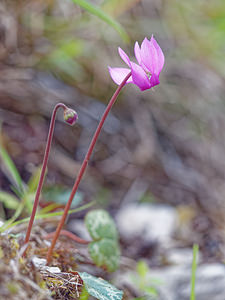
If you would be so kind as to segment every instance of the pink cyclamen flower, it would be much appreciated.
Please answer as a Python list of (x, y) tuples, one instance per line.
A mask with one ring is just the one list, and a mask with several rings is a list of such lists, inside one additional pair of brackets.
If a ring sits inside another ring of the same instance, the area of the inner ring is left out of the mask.
[(152, 35), (150, 42), (146, 37), (143, 41), (140, 48), (138, 42), (135, 43), (134, 50), (135, 56), (137, 60), (138, 64), (132, 62), (124, 51), (120, 48), (118, 48), (119, 55), (123, 60), (129, 67), (131, 69), (125, 68), (113, 68), (109, 67), (109, 70), (111, 77), (116, 84), (120, 85), (125, 77), (131, 70), (131, 76), (126, 83), (132, 83), (137, 85), (142, 91), (148, 89), (152, 88), (160, 83), (159, 76), (164, 64), (164, 55), (162, 50)]

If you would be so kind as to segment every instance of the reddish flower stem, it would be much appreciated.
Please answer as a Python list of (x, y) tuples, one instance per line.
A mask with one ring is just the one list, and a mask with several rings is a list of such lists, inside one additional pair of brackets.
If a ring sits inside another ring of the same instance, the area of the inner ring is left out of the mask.
[(88, 150), (82, 164), (78, 174), (68, 201), (65, 207), (64, 212), (59, 223), (54, 236), (50, 247), (48, 251), (46, 259), (47, 259), (47, 263), (50, 263), (52, 255), (52, 253), (59, 235), (62, 228), (64, 224), (73, 199), (77, 190), (81, 180), (85, 171), (91, 155), (93, 151), (95, 145), (104, 123), (106, 118), (117, 98), (121, 90), (131, 75), (131, 71), (124, 79), (115, 92), (112, 97), (108, 104), (102, 117), (97, 128), (89, 146)]
[[(89, 241), (82, 239), (73, 233), (70, 232), (66, 230), (61, 230), (60, 233), (60, 235), (63, 235), (68, 237), (72, 240), (80, 244), (88, 244), (92, 241)], [(45, 237), (45, 239), (51, 239), (54, 235), (55, 232), (54, 232), (47, 234)]]
[[(44, 179), (50, 151), (54, 129), (56, 116), (57, 111), (59, 108), (63, 108), (64, 110), (68, 109), (67, 106), (62, 103), (58, 103), (55, 107), (52, 114), (50, 125), (49, 132), (47, 140), (45, 152), (43, 162), (39, 181), (36, 193), (32, 211), (28, 226), (24, 243), (25, 244), (29, 242), (31, 231), (35, 216), (40, 196), (42, 190), (43, 184)], [(26, 253), (26, 249), (23, 254), (24, 257)]]

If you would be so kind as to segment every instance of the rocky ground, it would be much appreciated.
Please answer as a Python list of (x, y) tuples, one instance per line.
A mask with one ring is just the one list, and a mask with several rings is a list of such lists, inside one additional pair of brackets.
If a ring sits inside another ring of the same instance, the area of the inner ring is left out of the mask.
[[(0, 242), (1, 258), (0, 265), (1, 271), (0, 290), (1, 296), (10, 299), (78, 299), (81, 291), (82, 280), (76, 271), (83, 271), (108, 280), (118, 288), (124, 291), (124, 299), (132, 299), (136, 298), (141, 299), (176, 300), (180, 299), (185, 300), (190, 298), (190, 288), (191, 268), (193, 256), (189, 235), (192, 235), (193, 243), (196, 238), (197, 234), (192, 231), (191, 225), (194, 220), (194, 212), (189, 209), (189, 215), (184, 217), (182, 211), (167, 205), (149, 204), (144, 203), (140, 204), (129, 204), (124, 210), (123, 206), (115, 216), (115, 218), (120, 235), (121, 253), (120, 268), (114, 273), (110, 274), (103, 270), (94, 266), (89, 256), (86, 246), (79, 245), (65, 237), (61, 237), (56, 248), (51, 266), (46, 266), (45, 256), (49, 245), (46, 229), (52, 228), (55, 224), (49, 220), (46, 228), (46, 222), (38, 221), (34, 230), (26, 258), (21, 257), (24, 250), (22, 246), (26, 225), (20, 225), (12, 229), (11, 233), (1, 235)], [(216, 299), (220, 300), (225, 299), (225, 266), (214, 259), (210, 261), (209, 254), (200, 248), (196, 278), (196, 297), (201, 300)], [(91, 239), (81, 219), (79, 220), (71, 219), (68, 225), (68, 229), (85, 239)], [(222, 252), (222, 247), (218, 246)]]

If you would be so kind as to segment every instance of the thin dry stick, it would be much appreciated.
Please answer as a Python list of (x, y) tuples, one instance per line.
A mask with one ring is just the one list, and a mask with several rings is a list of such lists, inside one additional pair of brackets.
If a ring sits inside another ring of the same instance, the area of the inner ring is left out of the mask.
[[(66, 111), (71, 111), (67, 106), (62, 103), (58, 103), (55, 107), (52, 114), (50, 125), (49, 132), (47, 140), (45, 152), (43, 162), (39, 181), (36, 193), (32, 211), (28, 226), (24, 243), (25, 244), (29, 242), (31, 231), (35, 216), (40, 196), (42, 189), (47, 165), (50, 151), (54, 129), (56, 116), (57, 111), (59, 108), (63, 108), (64, 112), (64, 116)], [(23, 256), (25, 255), (26, 251), (26, 249), (23, 254)]]
[(65, 207), (64, 212), (59, 223), (54, 236), (50, 247), (47, 254), (47, 262), (50, 263), (52, 255), (52, 253), (59, 235), (62, 228), (64, 224), (69, 210), (73, 199), (78, 188), (80, 182), (85, 171), (91, 155), (92, 153), (98, 137), (101, 131), (103, 125), (108, 114), (116, 100), (121, 90), (131, 75), (131, 71), (124, 79), (117, 89), (109, 102), (103, 115), (96, 130), (89, 147), (85, 157), (82, 164), (75, 182), (73, 187), (68, 201)]

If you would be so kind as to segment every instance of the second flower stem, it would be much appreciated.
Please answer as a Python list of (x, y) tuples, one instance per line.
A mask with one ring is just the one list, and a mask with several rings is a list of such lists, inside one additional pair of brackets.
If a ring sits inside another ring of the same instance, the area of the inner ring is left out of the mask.
[[(40, 177), (36, 193), (32, 211), (28, 226), (24, 243), (25, 244), (29, 242), (32, 227), (35, 217), (36, 211), (38, 206), (39, 200), (43, 185), (46, 170), (48, 161), (49, 154), (51, 146), (56, 116), (57, 110), (60, 108), (67, 109), (66, 105), (62, 103), (58, 103), (55, 107), (52, 114), (47, 142), (43, 161)], [(23, 256), (25, 256), (26, 250), (25, 250), (23, 254)]]
[(68, 201), (65, 207), (64, 212), (59, 223), (54, 236), (50, 247), (47, 254), (47, 260), (48, 264), (51, 261), (52, 253), (61, 230), (64, 224), (74, 197), (79, 185), (85, 171), (91, 155), (93, 151), (95, 145), (102, 128), (106, 118), (108, 115), (120, 92), (123, 87), (124, 86), (131, 75), (131, 71), (124, 79), (117, 89), (109, 102), (101, 119), (97, 128), (90, 144), (87, 152), (82, 164), (75, 182), (73, 187)]

